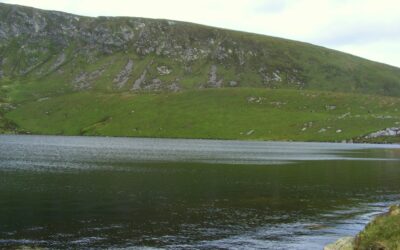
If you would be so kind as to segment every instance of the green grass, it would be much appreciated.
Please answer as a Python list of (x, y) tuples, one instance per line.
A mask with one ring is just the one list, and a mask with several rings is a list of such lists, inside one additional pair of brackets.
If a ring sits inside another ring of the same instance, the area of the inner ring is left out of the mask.
[[(0, 83), (0, 133), (28, 132), (42, 134), (134, 136), (151, 137), (206, 138), (270, 140), (333, 141), (355, 139), (363, 142), (360, 136), (388, 127), (399, 126), (400, 69), (311, 44), (273, 37), (229, 30), (182, 22), (171, 23), (167, 20), (121, 17), (103, 18), (80, 17), (56, 14), (52, 12), (0, 3), (0, 23), (11, 29), (11, 25), (16, 25), (23, 30), (33, 30), (21, 36), (15, 36), (10, 33), (0, 43), (0, 52), (2, 76)], [(143, 89), (135, 93), (131, 91), (133, 84), (146, 71), (146, 83), (159, 78), (165, 90), (172, 83), (176, 83), (182, 88), (180, 93), (159, 92)], [(38, 13), (47, 23), (48, 36), (41, 36), (42, 32), (35, 32), (24, 18), (32, 18), (33, 13)], [(129, 59), (133, 61), (133, 68), (124, 87), (115, 88), (114, 79), (124, 68)], [(223, 79), (223, 89), (202, 89), (210, 79), (211, 65), (217, 66), (217, 80)], [(86, 74), (89, 87), (78, 90), (74, 79)], [(172, 70), (170, 74), (160, 75), (156, 68), (160, 66), (165, 66)], [(400, 138), (378, 138), (375, 142), (399, 142)], [(128, 40), (122, 38), (121, 29), (135, 34)], [(74, 31), (73, 35), (67, 35), (60, 31), (65, 26)], [(88, 41), (87, 34), (95, 34), (100, 30), (102, 35)], [(238, 86), (229, 88), (229, 81), (236, 81)], [(266, 81), (278, 75), (282, 81)], [(65, 61), (61, 64), (55, 63), (65, 54)], [(25, 15), (12, 15), (15, 9)], [(254, 102), (248, 103), (248, 97), (255, 97)], [(4, 108), (10, 105), (16, 109)]]
[[(250, 88), (228, 88), (226, 89), (208, 89), (175, 93), (144, 93), (138, 94), (81, 92), (49, 97), (49, 99), (21, 102), (16, 109), (6, 114), (6, 118), (15, 123), (20, 129), (36, 134), (91, 135), (149, 137), (197, 138), (271, 140), (326, 141), (339, 141), (354, 138), (387, 127), (393, 126), (400, 121), (400, 113), (397, 109), (400, 103), (400, 99), (397, 98), (315, 91), (277, 90)], [(378, 117), (390, 115), (391, 118), (383, 119)], [(326, 107), (336, 105), (334, 111)]]
[[(160, 78), (165, 84), (178, 80), (184, 89), (196, 89), (203, 83), (207, 82), (211, 64), (218, 66), (218, 79), (224, 79), (226, 83), (231, 80), (239, 82), (240, 87), (265, 87), (260, 72), (260, 68), (269, 74), (279, 71), (283, 81), (272, 85), (274, 88), (289, 89), (302, 88), (312, 90), (346, 92), (400, 96), (400, 69), (311, 44), (274, 37), (235, 31), (182, 22), (176, 22), (172, 25), (166, 20), (130, 18), (126, 17), (101, 18), (80, 17), (77, 22), (72, 15), (62, 17), (51, 12), (38, 10), (26, 7), (0, 4), (0, 22), (7, 26), (12, 24), (25, 27), (26, 20), (8, 20), (8, 14), (13, 8), (30, 16), (35, 11), (48, 21), (47, 29), (53, 31), (54, 35), (39, 37), (33, 31), (22, 36), (9, 37), (0, 42), (0, 57), (5, 59), (1, 67), (5, 76), (16, 82), (31, 82), (36, 89), (28, 89), (20, 94), (26, 95), (36, 90), (58, 89), (58, 93), (68, 91), (74, 78), (82, 72), (88, 73), (104, 68), (105, 72), (93, 82), (93, 89), (97, 91), (114, 92), (112, 80), (124, 66), (129, 58), (134, 61), (134, 68), (128, 84), (118, 92), (129, 90), (134, 81), (138, 78), (147, 67), (149, 79)], [(105, 42), (99, 41), (89, 45), (84, 39), (87, 33), (95, 33), (98, 28), (104, 29), (103, 34), (119, 41), (121, 28), (127, 29), (136, 34), (132, 39), (123, 44), (110, 42), (109, 49), (105, 49)], [(79, 31), (62, 42), (63, 33), (59, 33), (61, 26), (71, 22), (72, 19)], [(172, 71), (171, 75), (163, 76), (157, 75), (156, 66), (167, 65)], [(48, 72), (62, 53), (66, 56), (65, 62), (52, 72)], [(138, 24), (145, 24), (145, 40), (140, 35)], [(302, 87), (290, 82), (293, 77), (302, 82)], [(182, 59), (189, 53), (197, 55), (195, 59)], [(148, 53), (141, 53), (139, 48), (152, 50)], [(226, 55), (221, 57), (219, 51), (223, 51)]]
[(385, 250), (393, 250), (400, 249), (400, 206), (393, 206), (388, 214), (383, 215), (378, 217), (373, 221), (357, 236), (356, 241), (356, 245), (355, 249), (367, 249), (376, 250), (380, 249)]

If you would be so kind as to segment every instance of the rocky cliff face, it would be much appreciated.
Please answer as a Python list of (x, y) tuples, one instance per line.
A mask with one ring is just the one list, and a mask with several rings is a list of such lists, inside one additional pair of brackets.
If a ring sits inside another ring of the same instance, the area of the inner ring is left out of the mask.
[(252, 50), (229, 37), (229, 32), (197, 25), (165, 20), (157, 20), (138, 18), (119, 18), (105, 17), (93, 18), (76, 16), (59, 12), (45, 11), (17, 6), (1, 5), (0, 37), (2, 45), (18, 40), (21, 49), (27, 52), (33, 44), (41, 45), (43, 51), (49, 50), (43, 45), (49, 45), (59, 50), (66, 49), (73, 43), (79, 45), (79, 49), (107, 54), (111, 54), (120, 51), (132, 51), (143, 57), (153, 53), (158, 56), (165, 56), (183, 62), (189, 62), (204, 58), (209, 58), (213, 60), (222, 62), (229, 59), (237, 59), (239, 64), (243, 65), (248, 58), (264, 52), (256, 48)]
[[(238, 58), (241, 64), (245, 64), (245, 59), (255, 55), (259, 52), (237, 46), (237, 42), (218, 36), (226, 36), (225, 32), (195, 25), (197, 29), (191, 29), (192, 24), (188, 24), (165, 20), (156, 20), (137, 18), (113, 18), (105, 17), (93, 18), (77, 16), (59, 12), (47, 11), (23, 7), (0, 4), (1, 12), (0, 33), (1, 45), (3, 49), (13, 45), (17, 47), (17, 52), (31, 58), (25, 63), (25, 67), (19, 71), (6, 72), (11, 75), (22, 75), (43, 62), (41, 58), (50, 57), (74, 45), (75, 56), (85, 56), (89, 64), (98, 55), (106, 56), (117, 52), (134, 53), (140, 56), (146, 56), (152, 54), (169, 58), (186, 64), (204, 58), (222, 62), (227, 60)], [(53, 68), (57, 68), (66, 60), (65, 54), (61, 53)], [(3, 64), (9, 60), (6, 55), (3, 59)]]
[[(184, 89), (205, 88), (240, 87), (301, 88), (370, 92), (388, 94), (400, 94), (400, 69), (371, 62), (338, 52), (307, 44), (264, 36), (231, 31), (175, 21), (120, 17), (103, 17), (93, 18), (0, 3), (0, 79), (29, 79), (29, 81), (58, 81), (63, 82), (74, 91), (97, 89), (112, 91), (178, 91)], [(380, 73), (372, 72), (371, 68), (378, 69)]]

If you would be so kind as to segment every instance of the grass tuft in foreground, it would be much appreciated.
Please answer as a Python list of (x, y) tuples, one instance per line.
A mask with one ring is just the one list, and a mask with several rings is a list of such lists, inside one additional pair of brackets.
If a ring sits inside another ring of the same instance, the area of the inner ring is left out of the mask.
[(389, 212), (374, 219), (356, 238), (355, 245), (355, 249), (370, 249), (372, 250), (379, 249), (396, 250), (400, 249), (400, 206), (392, 206)]

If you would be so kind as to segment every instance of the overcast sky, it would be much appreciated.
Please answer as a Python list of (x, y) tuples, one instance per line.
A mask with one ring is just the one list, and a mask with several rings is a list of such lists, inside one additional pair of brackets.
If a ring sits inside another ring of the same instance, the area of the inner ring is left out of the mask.
[(214, 26), (263, 34), (307, 42), (343, 51), (366, 58), (400, 67), (400, 0), (197, 0), (59, 0), (0, 0), (0, 2), (24, 5), (45, 9), (63, 11), (80, 15), (95, 16), (129, 16), (172, 19), (199, 23)]

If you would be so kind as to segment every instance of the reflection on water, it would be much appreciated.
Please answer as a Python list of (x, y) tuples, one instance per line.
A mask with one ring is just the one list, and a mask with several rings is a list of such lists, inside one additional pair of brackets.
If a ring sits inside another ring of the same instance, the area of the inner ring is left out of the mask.
[(304, 143), (241, 142), (229, 141), (144, 139), (33, 136), (0, 136), (0, 247), (27, 245), (60, 248), (89, 247), (93, 248), (142, 246), (158, 248), (185, 249), (231, 249), (256, 248), (271, 249), (321, 249), (323, 245), (342, 236), (355, 234), (376, 214), (385, 210), (388, 205), (400, 201), (400, 173), (399, 148), (395, 146), (351, 145), (346, 144)]

